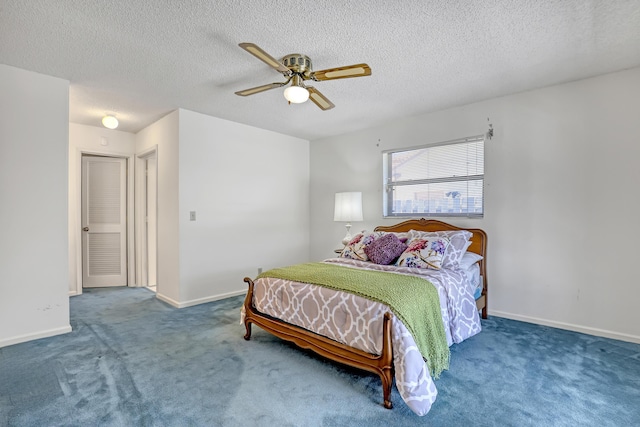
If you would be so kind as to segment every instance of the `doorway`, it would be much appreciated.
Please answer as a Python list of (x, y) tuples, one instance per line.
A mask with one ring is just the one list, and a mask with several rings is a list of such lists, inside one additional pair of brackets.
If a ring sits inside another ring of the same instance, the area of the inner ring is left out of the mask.
[(137, 232), (136, 237), (138, 242), (137, 249), (137, 280), (138, 286), (142, 286), (156, 293), (158, 284), (157, 279), (157, 246), (158, 172), (157, 151), (155, 147), (150, 150), (140, 154), (136, 158), (136, 189), (137, 193), (136, 202), (136, 225)]

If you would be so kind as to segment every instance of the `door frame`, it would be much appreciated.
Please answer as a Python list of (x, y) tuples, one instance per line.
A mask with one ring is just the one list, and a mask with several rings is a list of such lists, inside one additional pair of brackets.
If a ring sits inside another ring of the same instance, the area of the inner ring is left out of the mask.
[[(146, 286), (145, 279), (147, 275), (147, 264), (145, 254), (148, 249), (146, 244), (147, 240), (145, 221), (145, 208), (147, 201), (147, 193), (145, 185), (146, 180), (144, 175), (146, 170), (145, 165), (146, 160), (150, 157), (155, 156), (157, 166), (158, 162), (158, 151), (157, 144), (135, 155), (135, 190), (136, 188), (135, 202), (136, 246), (135, 244), (136, 256), (135, 272), (136, 280), (136, 286)], [(159, 289), (158, 270), (158, 248), (157, 241), (158, 231), (157, 227), (158, 209), (157, 205), (158, 195), (158, 169), (156, 165), (156, 198), (155, 221), (156, 227), (155, 231), (156, 239), (156, 285), (156, 290)]]
[(69, 166), (75, 168), (76, 182), (69, 185), (74, 185), (77, 196), (73, 201), (73, 205), (69, 213), (70, 221), (69, 233), (71, 238), (75, 243), (75, 261), (76, 270), (69, 272), (71, 278), (75, 277), (75, 292), (70, 291), (70, 295), (79, 295), (83, 293), (82, 282), (82, 233), (81, 229), (82, 187), (82, 155), (89, 155), (122, 158), (127, 159), (127, 181), (126, 185), (127, 193), (127, 211), (126, 215), (127, 223), (127, 236), (126, 240), (127, 258), (127, 280), (128, 286), (135, 286), (135, 248), (134, 229), (135, 231), (134, 204), (134, 161), (135, 155), (111, 150), (93, 150), (78, 148), (75, 151), (73, 164)]

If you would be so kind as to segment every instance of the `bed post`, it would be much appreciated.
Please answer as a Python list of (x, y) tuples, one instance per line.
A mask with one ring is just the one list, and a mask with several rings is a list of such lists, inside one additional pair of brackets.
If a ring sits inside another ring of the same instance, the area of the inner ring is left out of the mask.
[(483, 308), (481, 313), (482, 319), (488, 319), (488, 307), (487, 309), (488, 304), (488, 300), (486, 290), (485, 288), (484, 294), (485, 300), (485, 304)]
[(384, 407), (388, 409), (392, 409), (393, 405), (391, 401), (391, 395), (393, 379), (393, 372), (392, 368), (393, 364), (393, 357), (391, 333), (391, 321), (392, 317), (390, 313), (386, 311), (383, 321), (383, 338), (382, 353), (380, 356), (379, 366), (381, 367), (379, 375), (381, 379), (383, 391)]
[(246, 330), (246, 334), (244, 336), (244, 340), (250, 340), (251, 334), (251, 323), (252, 303), (254, 287), (254, 283), (251, 278), (245, 276), (244, 280), (248, 285), (248, 289), (247, 294), (245, 298), (244, 305), (244, 309), (245, 313), (244, 322)]

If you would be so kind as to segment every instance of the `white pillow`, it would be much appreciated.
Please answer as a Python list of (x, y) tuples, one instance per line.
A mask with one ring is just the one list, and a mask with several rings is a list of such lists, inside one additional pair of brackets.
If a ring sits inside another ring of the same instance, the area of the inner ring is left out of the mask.
[(466, 252), (462, 257), (460, 261), (460, 268), (464, 270), (468, 270), (471, 266), (483, 259), (484, 258), (480, 255), (473, 252)]

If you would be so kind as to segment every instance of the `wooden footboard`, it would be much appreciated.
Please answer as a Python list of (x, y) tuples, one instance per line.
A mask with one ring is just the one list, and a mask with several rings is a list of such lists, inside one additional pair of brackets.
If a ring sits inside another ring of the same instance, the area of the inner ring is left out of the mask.
[(309, 349), (322, 356), (334, 361), (371, 372), (380, 376), (382, 383), (384, 403), (384, 408), (392, 409), (391, 394), (393, 375), (393, 358), (391, 338), (391, 313), (385, 313), (383, 324), (383, 340), (382, 353), (378, 355), (370, 354), (285, 322), (259, 312), (253, 307), (254, 281), (247, 277), (243, 280), (248, 284), (248, 291), (244, 303), (245, 315), (244, 322), (246, 330), (245, 339), (249, 340), (251, 336), (251, 324), (255, 324), (265, 330), (280, 338), (294, 343), (302, 348)]

